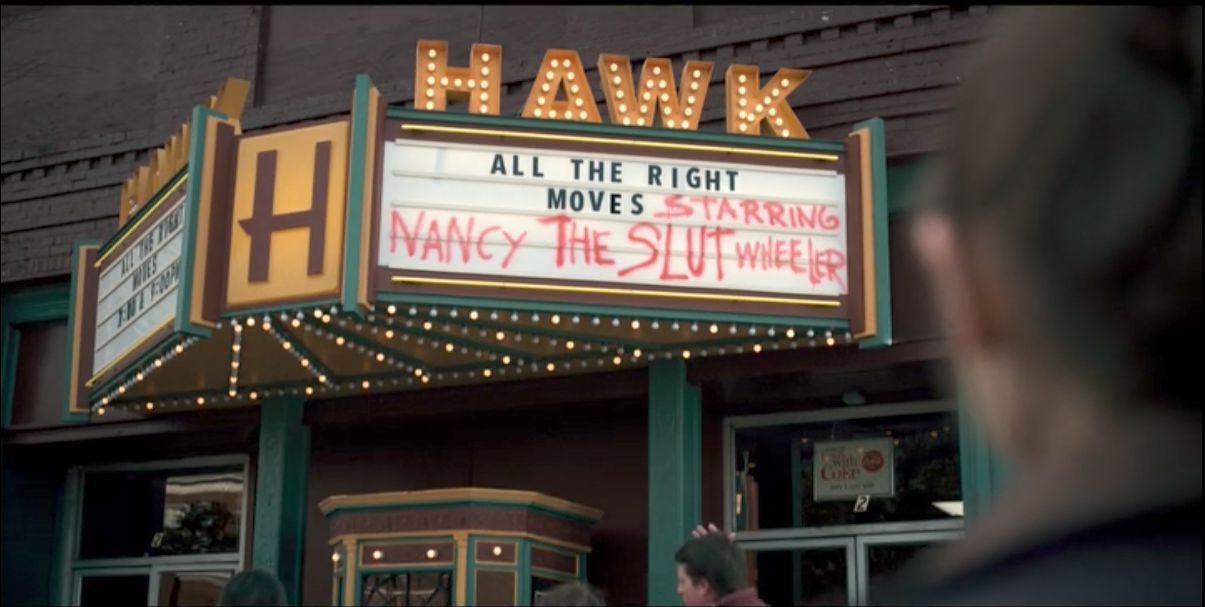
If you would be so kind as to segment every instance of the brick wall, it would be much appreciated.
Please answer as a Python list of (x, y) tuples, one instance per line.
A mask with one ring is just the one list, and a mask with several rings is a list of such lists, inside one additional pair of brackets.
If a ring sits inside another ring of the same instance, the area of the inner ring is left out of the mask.
[[(455, 63), (467, 63), (468, 45), (475, 40), (503, 45), (504, 114), (518, 113), (546, 47), (576, 48), (589, 66), (601, 52), (670, 57), (678, 64), (693, 57), (718, 62), (701, 129), (722, 129), (722, 78), (729, 62), (755, 63), (771, 74), (777, 67), (805, 67), (815, 73), (792, 98), (800, 118), (815, 137), (839, 137), (856, 121), (878, 115), (887, 121), (888, 155), (896, 157), (932, 151), (941, 145), (940, 117), (949, 109), (958, 71), (951, 69), (967, 45), (980, 38), (991, 13), (987, 7), (913, 6), (700, 7), (680, 6), (441, 7), (285, 6), (3, 7), (3, 133), (0, 142), (0, 283), (67, 274), (72, 240), (107, 237), (114, 231), (119, 184), (186, 118), (189, 110), (214, 92), (224, 78), (234, 76), (253, 81), (253, 103), (243, 122), (249, 130), (348, 111), (353, 75), (368, 72), (392, 104), (412, 99), (414, 42), (421, 37), (448, 40)], [(588, 71), (598, 100), (602, 100), (594, 70)]]

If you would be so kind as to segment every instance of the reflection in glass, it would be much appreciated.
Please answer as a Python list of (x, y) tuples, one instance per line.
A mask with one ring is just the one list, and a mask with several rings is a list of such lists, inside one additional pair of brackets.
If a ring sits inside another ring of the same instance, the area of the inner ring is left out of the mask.
[(83, 516), (79, 558), (83, 560), (168, 555), (234, 553), (239, 550), (239, 543), (245, 475), (241, 465), (182, 471), (163, 470), (89, 473), (85, 476)]
[(225, 585), (232, 575), (228, 570), (223, 572), (167, 572), (159, 574), (158, 605), (162, 607), (211, 607), (215, 605)]
[(873, 545), (867, 546), (867, 557), (869, 569), (867, 588), (869, 603), (874, 605), (876, 589), (883, 583), (891, 583), (894, 574), (901, 570), (929, 545), (927, 544), (892, 544), (890, 545)]
[(141, 575), (95, 576), (86, 576), (81, 579), (80, 600), (79, 605), (82, 607), (120, 605), (129, 606), (148, 605), (150, 576), (143, 574)]
[[(736, 430), (737, 473), (734, 512), (738, 529), (746, 530), (949, 519), (959, 511), (951, 506), (961, 502), (958, 424), (955, 411), (743, 429)], [(816, 442), (822, 442), (889, 438), (893, 447), (895, 496), (870, 499), (865, 511), (855, 512), (854, 500), (816, 501), (813, 462)]]
[(796, 550), (753, 552), (748, 553), (756, 559), (756, 573), (754, 578), (761, 598), (770, 605), (849, 605), (849, 595), (848, 583), (849, 565), (845, 546), (829, 548), (817, 548)]
[(363, 576), (361, 585), (362, 591), (361, 605), (368, 607), (416, 607), (420, 606), (443, 607), (452, 605), (452, 577), (450, 572), (429, 571), (391, 574), (372, 574)]

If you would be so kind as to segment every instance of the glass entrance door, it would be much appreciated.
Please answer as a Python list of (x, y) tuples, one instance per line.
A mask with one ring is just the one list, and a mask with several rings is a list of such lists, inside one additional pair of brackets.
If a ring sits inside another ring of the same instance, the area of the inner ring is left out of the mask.
[(878, 598), (875, 593), (926, 548), (961, 538), (961, 531), (919, 531), (805, 539), (763, 540), (739, 542), (747, 554), (750, 584), (757, 586), (762, 599), (772, 605), (841, 605), (856, 607), (872, 604)]
[(961, 538), (962, 532), (918, 532), (861, 536), (856, 538), (856, 569), (858, 573), (858, 605), (874, 604), (880, 597), (876, 596), (876, 590), (881, 590), (884, 582), (890, 582), (893, 577), (907, 567), (912, 560), (926, 549), (940, 544)]
[(856, 605), (857, 578), (855, 573), (856, 543), (852, 536), (809, 540), (759, 541), (741, 545), (747, 552), (749, 582), (758, 587), (761, 598), (770, 605)]

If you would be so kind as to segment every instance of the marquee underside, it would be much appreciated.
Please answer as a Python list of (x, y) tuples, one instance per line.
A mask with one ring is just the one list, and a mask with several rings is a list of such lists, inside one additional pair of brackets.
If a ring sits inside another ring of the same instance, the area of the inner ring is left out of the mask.
[(406, 303), (403, 298), (394, 303), (379, 303), (366, 315), (349, 315), (332, 305), (228, 318), (207, 337), (169, 345), (115, 386), (93, 406), (97, 415), (116, 412), (146, 414), (190, 408), (250, 405), (267, 398), (291, 394), (319, 398), (428, 389), (606, 371), (643, 366), (652, 360), (737, 355), (805, 348), (854, 346), (852, 338), (839, 324), (737, 322), (696, 317), (688, 319), (600, 310), (596, 313), (510, 307)]

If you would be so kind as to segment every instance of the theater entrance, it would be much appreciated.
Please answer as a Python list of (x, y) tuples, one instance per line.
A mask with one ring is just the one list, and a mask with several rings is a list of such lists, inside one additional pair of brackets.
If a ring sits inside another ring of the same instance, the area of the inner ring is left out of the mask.
[(961, 538), (962, 530), (897, 532), (791, 540), (771, 540), (740, 542), (748, 554), (751, 576), (755, 576), (761, 597), (771, 604), (807, 605), (812, 604), (839, 605), (869, 605), (878, 601), (877, 590), (924, 548)]
[(866, 605), (878, 600), (884, 584), (924, 549), (961, 538), (963, 526), (960, 445), (957, 414), (953, 402), (927, 401), (878, 405), (850, 405), (845, 408), (726, 418), (725, 423), (725, 459), (733, 473), (725, 484), (727, 522), (748, 554), (749, 577), (767, 604)]

